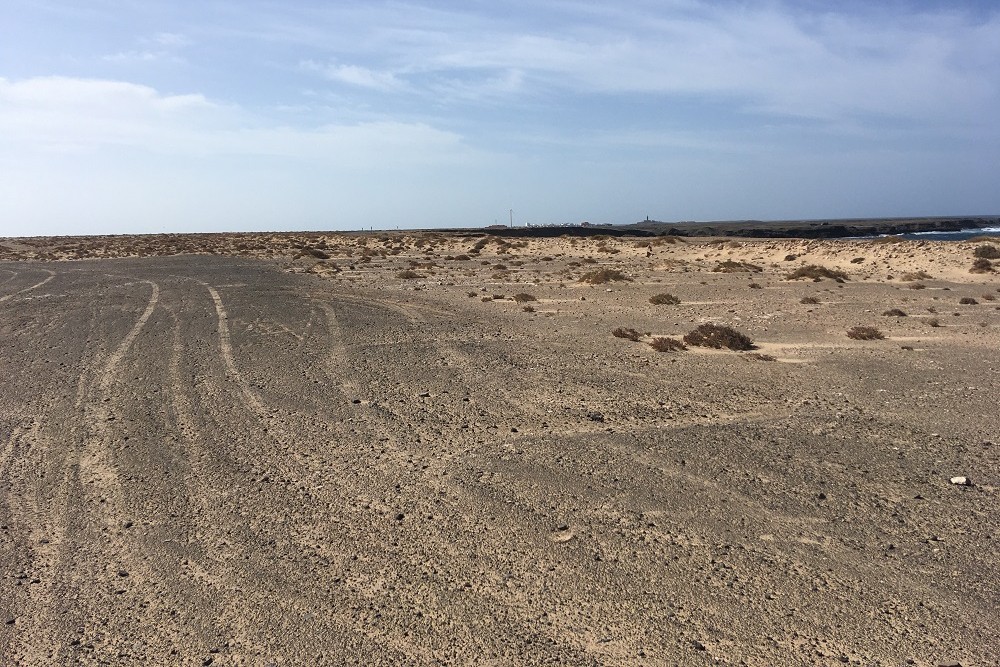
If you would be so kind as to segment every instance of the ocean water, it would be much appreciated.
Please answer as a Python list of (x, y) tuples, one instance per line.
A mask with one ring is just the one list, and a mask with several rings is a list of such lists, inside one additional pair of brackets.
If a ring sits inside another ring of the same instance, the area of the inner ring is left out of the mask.
[(952, 232), (943, 232), (937, 231), (902, 234), (901, 237), (913, 240), (931, 240), (960, 241), (979, 236), (985, 236), (1000, 237), (1000, 227), (989, 227), (985, 228), (965, 229)]

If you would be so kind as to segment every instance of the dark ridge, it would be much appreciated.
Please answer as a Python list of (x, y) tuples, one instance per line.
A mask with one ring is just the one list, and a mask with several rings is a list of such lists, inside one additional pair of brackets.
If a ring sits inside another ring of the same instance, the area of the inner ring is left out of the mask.
[(1000, 225), (1000, 216), (972, 216), (966, 217), (848, 219), (844, 220), (741, 221), (668, 223), (656, 221), (645, 221), (619, 227), (632, 233), (647, 232), (657, 235), (734, 237), (759, 238), (796, 238), (819, 239), (869, 236), (885, 234), (894, 235), (933, 231), (956, 232), (965, 229), (992, 227)]

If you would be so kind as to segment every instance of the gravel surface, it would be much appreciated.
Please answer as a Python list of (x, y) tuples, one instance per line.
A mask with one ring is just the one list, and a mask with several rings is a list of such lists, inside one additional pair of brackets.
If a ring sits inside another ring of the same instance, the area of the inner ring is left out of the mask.
[[(327, 279), (282, 261), (197, 255), (138, 259), (0, 262), (0, 664), (493, 665), (1000, 665), (998, 383), (998, 315), (993, 304), (956, 305), (996, 285), (933, 292), (944, 326), (878, 314), (895, 305), (917, 314), (933, 297), (898, 284), (782, 282), (778, 273), (671, 272), (669, 280), (592, 285), (537, 282), (506, 286), (467, 274), (465, 284), (401, 279), (384, 270), (378, 280)], [(680, 337), (706, 320), (731, 325), (755, 339), (756, 353), (701, 349), (658, 353), (646, 344), (652, 335)], [(852, 341), (844, 332), (858, 324), (882, 326), (886, 340)], [(649, 296), (670, 289), (681, 304), (651, 306)], [(639, 343), (611, 336), (617, 325), (638, 329)], [(480, 299), (529, 291), (537, 300)]]

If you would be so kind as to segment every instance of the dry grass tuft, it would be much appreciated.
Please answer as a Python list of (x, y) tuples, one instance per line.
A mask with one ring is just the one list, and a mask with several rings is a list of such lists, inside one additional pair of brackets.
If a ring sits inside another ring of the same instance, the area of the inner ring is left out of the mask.
[(706, 323), (699, 326), (694, 330), (685, 335), (683, 339), (688, 345), (713, 348), (718, 349), (727, 348), (731, 350), (742, 351), (754, 349), (754, 345), (749, 337), (727, 326)]
[(655, 337), (649, 343), (650, 347), (659, 352), (671, 352), (687, 350), (687, 346), (682, 341), (668, 337)]
[(803, 304), (812, 305), (821, 303), (819, 297), (809, 296), (801, 298), (800, 303)]
[(636, 342), (641, 338), (639, 332), (634, 329), (630, 328), (618, 327), (611, 332), (616, 337), (625, 339)]
[(729, 273), (740, 272), (746, 272), (759, 273), (763, 270), (760, 266), (744, 261), (727, 260), (718, 263), (713, 272)]
[(613, 269), (603, 268), (586, 273), (581, 277), (579, 282), (591, 284), (603, 284), (616, 281), (627, 281), (632, 280), (619, 270)]
[(677, 297), (669, 293), (661, 293), (650, 297), (649, 302), (654, 305), (675, 305), (680, 304), (680, 299)]
[(407, 269), (409, 270), (404, 270), (397, 273), (396, 277), (403, 279), (417, 279), (423, 277), (419, 272)]
[(907, 315), (905, 312), (897, 308), (887, 310), (881, 314), (884, 316), (895, 317), (906, 317)]
[(979, 274), (994, 272), (994, 268), (989, 259), (979, 257), (973, 263), (972, 268), (970, 268), (970, 273)]
[(808, 278), (818, 282), (824, 278), (832, 279), (839, 283), (849, 279), (847, 273), (838, 269), (832, 269), (818, 265), (806, 265), (786, 274), (786, 280), (792, 280)]
[(884, 334), (881, 331), (874, 327), (868, 326), (855, 326), (847, 331), (847, 336), (852, 339), (857, 340), (880, 340), (885, 338)]
[(978, 258), (984, 258), (990, 260), (1000, 259), (1000, 249), (992, 245), (984, 245), (977, 246), (974, 251), (974, 256)]
[(511, 298), (517, 303), (525, 303), (530, 302), (537, 301), (537, 299), (534, 295), (527, 293), (522, 293), (514, 294)]
[(911, 282), (920, 280), (933, 279), (933, 276), (924, 271), (921, 271), (904, 273), (900, 276), (900, 280), (906, 282)]
[(972, 297), (963, 297), (959, 300), (959, 304), (964, 305), (977, 305), (978, 301)]

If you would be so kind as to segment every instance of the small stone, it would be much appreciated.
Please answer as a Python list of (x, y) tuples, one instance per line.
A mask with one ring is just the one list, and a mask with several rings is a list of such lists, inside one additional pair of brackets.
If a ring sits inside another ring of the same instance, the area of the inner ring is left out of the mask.
[(361, 403), (361, 400), (357, 398), (356, 398), (352, 400), (352, 404), (354, 404), (356, 405)]
[(431, 395), (429, 391), (425, 391), (421, 393), (420, 392), (419, 397), (424, 398), (429, 398)]
[(569, 529), (569, 525), (565, 523), (562, 523), (557, 526), (556, 530), (561, 531), (565, 531)]
[(954, 485), (965, 486), (972, 486), (972, 483), (970, 479), (964, 476), (956, 476), (951, 478), (950, 479), (950, 483)]
[(820, 500), (826, 500), (827, 498), (826, 494), (822, 492), (820, 492), (817, 497)]
[(117, 573), (119, 577), (125, 578), (129, 577), (129, 573), (125, 570), (123, 569), (118, 571), (118, 573)]
[(697, 640), (691, 640), (691, 644), (694, 649), (698, 651), (705, 651), (707, 650), (704, 644)]
[(398, 513), (397, 515), (396, 513), (395, 519), (398, 521), (403, 521), (405, 517), (406, 516), (402, 513)]

